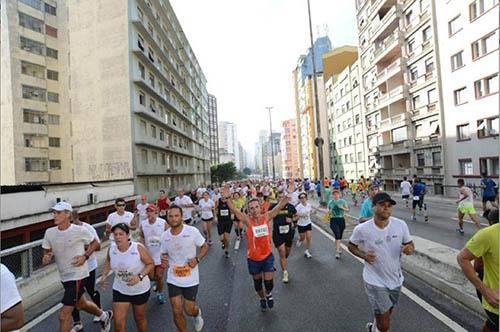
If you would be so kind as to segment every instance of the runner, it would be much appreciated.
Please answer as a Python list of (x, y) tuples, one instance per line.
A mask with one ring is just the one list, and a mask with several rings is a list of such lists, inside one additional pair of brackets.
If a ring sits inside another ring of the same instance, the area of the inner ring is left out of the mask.
[(355, 180), (351, 180), (351, 182), (349, 188), (351, 192), (353, 205), (356, 207), (358, 202), (356, 198), (356, 194), (358, 185), (353, 181)]
[(365, 222), (365, 221), (369, 220), (374, 217), (373, 216), (372, 200), (375, 195), (379, 192), (379, 187), (375, 186), (371, 186), (369, 190), (368, 191), (368, 196), (363, 202), (360, 210), (359, 221), (360, 224)]
[(189, 196), (185, 194), (184, 190), (181, 189), (178, 196), (174, 199), (174, 204), (182, 209), (183, 213), (183, 221), (184, 223), (189, 225), (192, 221), (192, 216), (194, 205), (193, 201)]
[[(129, 240), (130, 232), (128, 225), (124, 223), (120, 223), (113, 226), (112, 230), (115, 240), (111, 244), (107, 254), (103, 269), (103, 275), (107, 276), (111, 269), (115, 274), (113, 285), (113, 307), (115, 332), (122, 332), (126, 331), (126, 325), (127, 317), (130, 305), (132, 305), (133, 313), (138, 332), (147, 332), (146, 308), (150, 293), (150, 280), (148, 275), (154, 268), (154, 263), (146, 248), (140, 243)], [(107, 289), (107, 278), (101, 278), (100, 285), (103, 289)]]
[(426, 223), (428, 221), (427, 208), (425, 203), (424, 202), (424, 196), (426, 192), (426, 187), (424, 183), (418, 178), (414, 178), (414, 183), (412, 187), (413, 191), (412, 212), (412, 221), (416, 221), (416, 208), (418, 205), (420, 213), (424, 208), (424, 215)]
[(496, 183), (489, 177), (488, 177), (487, 173), (483, 172), (481, 182), (480, 180), (480, 185), (482, 189), (482, 198), (483, 216), (487, 217), (488, 208), (487, 205), (488, 201), (494, 207), (498, 208), (498, 206), (496, 202), (496, 195), (497, 197), (496, 188)]
[(166, 298), (163, 293), (165, 272), (165, 267), (161, 263), (160, 239), (164, 231), (166, 231), (169, 227), (165, 220), (157, 216), (158, 207), (151, 203), (147, 208), (147, 219), (141, 222), (140, 229), (142, 241), (152, 259), (155, 267), (150, 271), (149, 276), (150, 280), (153, 281), (153, 285), (152, 289), (157, 292), (157, 300), (160, 305), (166, 303)]
[(336, 259), (340, 259), (341, 253), (341, 242), (346, 225), (345, 223), (344, 212), (349, 212), (349, 208), (347, 203), (344, 199), (340, 198), (340, 194), (338, 190), (333, 190), (333, 199), (328, 202), (328, 208), (331, 212), (330, 227), (335, 237), (336, 249)]
[[(184, 224), (182, 220), (183, 213), (182, 208), (175, 205), (170, 207), (167, 214), (170, 229), (163, 233), (161, 240), (162, 263), (168, 268), (167, 277), (167, 281), (169, 296), (172, 308), (174, 322), (177, 328), (181, 332), (187, 332), (187, 327), (183, 311), (189, 316), (194, 317), (195, 330), (200, 332), (203, 327), (204, 323), (201, 310), (197, 304), (196, 299), (199, 283), (199, 276), (198, 265), (208, 251), (208, 246), (203, 237), (197, 228)], [(195, 253), (198, 246), (200, 249), (198, 255)]]
[(149, 205), (147, 202), (147, 196), (145, 195), (141, 195), (140, 199), (141, 201), (140, 203), (136, 205), (136, 208), (139, 220), (138, 221), (139, 226), (142, 221), (147, 219), (147, 214), (146, 210)]
[[(61, 302), (63, 304), (59, 316), (61, 332), (69, 332), (71, 329), (71, 316), (74, 308), (85, 311), (95, 316), (98, 316), (101, 323), (101, 331), (108, 332), (113, 318), (113, 311), (102, 311), (95, 303), (89, 301), (83, 296), (86, 280), (89, 276), (89, 270), (87, 261), (95, 250), (99, 247), (99, 244), (91, 233), (83, 227), (71, 224), (71, 216), (72, 208), (70, 204), (66, 202), (59, 202), (52, 208), (53, 212), (55, 226), (46, 230), (42, 245), (44, 252), (42, 263), (45, 265), (49, 265), (54, 257), (64, 289), (64, 294)], [(87, 249), (84, 248), (88, 245)]]
[(311, 245), (312, 239), (312, 224), (310, 216), (311, 215), (312, 207), (308, 202), (306, 193), (300, 193), (299, 196), (299, 203), (296, 207), (297, 214), (298, 218), (297, 226), (298, 226), (299, 239), (297, 242), (297, 247), (300, 247), (305, 240), (306, 248), (303, 255), (307, 258), (313, 258), (309, 250)]
[[(97, 259), (93, 252), (92, 255), (88, 258), (87, 262), (88, 264), (89, 276), (86, 280), (86, 282), (83, 286), (91, 298), (94, 303), (101, 309), (100, 294), (95, 288), (96, 279)], [(72, 223), (78, 226), (82, 226), (89, 231), (97, 242), (98, 246), (94, 251), (100, 251), (100, 240), (96, 231), (94, 227), (87, 223), (80, 221), (78, 212), (75, 208), (72, 212)], [(79, 310), (75, 308), (72, 313), (73, 321), (73, 325), (72, 332), (83, 331), (83, 325), (80, 318)], [(99, 317), (94, 316), (93, 322), (95, 323), (99, 322)], [(88, 249), (87, 247), (84, 249)]]
[(407, 226), (404, 221), (391, 216), (393, 207), (396, 203), (388, 194), (383, 192), (376, 194), (373, 198), (374, 217), (366, 222), (355, 227), (348, 245), (349, 251), (355, 255), (365, 260), (363, 274), (363, 279), (367, 296), (375, 315), (375, 322), (366, 324), (367, 332), (384, 331), (389, 331), (391, 314), (399, 298), (404, 278), (401, 269), (401, 254), (410, 255), (414, 252), (414, 246)]
[[(457, 260), (464, 274), (479, 292), (482, 296), (482, 305), (487, 317), (487, 319), (481, 331), (499, 331), (499, 242), (499, 227), (498, 223), (478, 231), (467, 243), (465, 247), (457, 256)], [(471, 261), (482, 257), (484, 268), (484, 281), (477, 276), (471, 263)]]
[(0, 307), (1, 316), (0, 318), (1, 326), (0, 330), (6, 332), (13, 331), (22, 327), (24, 323), (24, 313), (22, 299), (19, 293), (16, 283), (16, 278), (4, 264), (0, 264)]
[(197, 203), (201, 211), (201, 219), (203, 222), (203, 232), (208, 244), (212, 245), (211, 232), (212, 223), (214, 219), (214, 215), (215, 203), (209, 198), (209, 193), (205, 191), (202, 195), (202, 199)]
[(402, 192), (402, 198), (405, 202), (406, 207), (408, 208), (408, 202), (410, 195), (412, 187), (411, 183), (408, 181), (406, 175), (403, 179), (403, 180), (400, 185)]
[(232, 218), (227, 201), (224, 197), (220, 197), (216, 203), (217, 227), (219, 238), (222, 244), (222, 248), (224, 251), (225, 258), (229, 258), (229, 251), (230, 235), (233, 224)]
[[(245, 214), (240, 211), (231, 200), (228, 200), (228, 205), (231, 211), (247, 226), (249, 230), (246, 234), (247, 238), (247, 260), (249, 273), (252, 275), (255, 289), (260, 298), (260, 305), (261, 311), (266, 311), (267, 308), (272, 309), (274, 305), (274, 300), (272, 295), (274, 271), (274, 257), (272, 252), (270, 228), (269, 222), (278, 215), (279, 212), (286, 206), (288, 199), (284, 196), (278, 205), (265, 214), (261, 214), (261, 208), (258, 199), (250, 199), (248, 203), (249, 215)], [(229, 199), (229, 188), (226, 186), (223, 191), (222, 195)], [(288, 188), (289, 192), (293, 192), (293, 181)], [(263, 288), (263, 281), (265, 290)]]
[[(237, 250), (239, 249), (241, 241), (243, 238), (243, 222), (238, 219), (237, 215), (234, 215), (234, 222), (236, 237), (234, 249)], [(232, 196), (233, 197), (234, 205), (241, 211), (242, 211), (246, 204), (246, 198), (242, 197), (241, 196), (239, 192), (234, 192)]]
[[(267, 200), (265, 195), (262, 193), (258, 193), (257, 196), (258, 200), (259, 198), (259, 203), (261, 207), (261, 214), (264, 214), (269, 210), (270, 204)], [(269, 197), (268, 195), (267, 197)]]
[[(273, 220), (273, 231), (272, 235), (273, 242), (279, 253), (280, 257), (280, 263), (283, 276), (282, 280), (285, 284), (289, 282), (289, 274), (287, 270), (287, 259), (290, 255), (295, 233), (295, 227), (293, 223), (297, 219), (296, 215), (297, 211), (293, 205), (288, 202), (279, 212)], [(284, 190), (277, 193), (279, 202), (286, 197)], [(270, 206), (270, 210), (272, 210), (278, 205), (277, 203)]]
[(126, 223), (129, 227), (129, 229), (134, 230), (137, 228), (137, 219), (135, 215), (129, 211), (125, 211), (126, 206), (126, 202), (123, 198), (119, 198), (115, 200), (115, 207), (116, 211), (108, 215), (106, 222), (106, 228), (105, 230), (106, 234), (105, 241), (108, 237), (113, 242), (113, 235), (110, 229), (115, 225), (119, 223)]
[(157, 200), (157, 206), (159, 210), (159, 216), (163, 218), (167, 217), (166, 216), (166, 213), (171, 203), (169, 199), (166, 195), (164, 190), (160, 190), (160, 195), (158, 199)]
[(462, 235), (464, 235), (463, 224), (464, 226), (464, 216), (468, 214), (472, 221), (473, 220), (477, 228), (481, 228), (480, 220), (477, 216), (476, 211), (473, 204), (473, 195), (472, 191), (469, 187), (465, 186), (464, 180), (458, 178), (457, 183), (459, 190), (459, 198), (456, 202), (458, 205), (458, 224), (459, 228), (456, 230)]

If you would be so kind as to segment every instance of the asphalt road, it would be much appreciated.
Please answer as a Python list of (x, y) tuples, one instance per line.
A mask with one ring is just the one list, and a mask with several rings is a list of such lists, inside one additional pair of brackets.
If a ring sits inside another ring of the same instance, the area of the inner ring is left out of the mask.
[[(294, 247), (289, 262), (290, 284), (283, 284), (277, 260), (275, 266), (279, 269), (276, 274), (274, 291), (275, 307), (272, 311), (261, 313), (258, 304), (258, 299), (253, 289), (253, 283), (247, 271), (245, 245), (244, 241), (239, 251), (233, 251), (229, 259), (224, 258), (218, 242), (211, 247), (207, 256), (200, 265), (201, 280), (198, 299), (205, 321), (204, 331), (244, 331), (271, 331), (275, 332), (314, 331), (363, 331), (367, 322), (374, 320), (363, 288), (362, 275), (363, 264), (345, 252), (340, 260), (334, 260), (332, 240), (315, 228), (313, 234), (312, 259), (303, 258), (303, 248)], [(444, 314), (452, 324), (459, 324), (451, 328), (403, 293), (392, 317), (391, 331), (413, 331), (440, 332), (457, 330), (460, 325), (466, 330), (472, 331), (480, 329), (481, 321), (477, 318), (454, 304), (443, 296), (412, 277), (406, 277), (405, 286)], [(152, 295), (148, 304), (148, 315), (149, 331), (174, 331), (175, 327), (173, 323), (169, 304), (158, 305)], [(31, 329), (34, 332), (56, 331), (58, 327), (57, 310)], [(81, 313), (86, 332), (99, 331), (99, 324), (92, 324), (90, 315)], [(111, 290), (101, 291), (102, 302), (105, 309), (111, 308)], [(136, 331), (131, 311), (127, 323), (127, 331)], [(192, 322), (188, 320), (189, 330), (194, 330)], [(60, 299), (60, 293), (53, 297)]]

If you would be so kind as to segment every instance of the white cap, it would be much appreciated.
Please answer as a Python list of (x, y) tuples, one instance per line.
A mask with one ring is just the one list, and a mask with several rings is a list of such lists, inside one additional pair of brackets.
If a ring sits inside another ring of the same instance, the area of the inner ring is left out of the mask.
[(52, 206), (52, 210), (59, 211), (69, 211), (71, 212), (73, 210), (71, 204), (67, 202), (61, 201), (62, 202), (58, 202), (53, 208)]

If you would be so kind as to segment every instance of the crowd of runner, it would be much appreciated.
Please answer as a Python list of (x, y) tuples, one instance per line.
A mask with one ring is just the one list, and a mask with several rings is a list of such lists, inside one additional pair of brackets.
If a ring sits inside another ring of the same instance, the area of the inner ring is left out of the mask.
[[(187, 331), (186, 316), (192, 317), (195, 330), (202, 331), (204, 324), (202, 311), (196, 300), (200, 281), (198, 266), (218, 238), (224, 258), (229, 258), (231, 250), (239, 250), (242, 243), (246, 243), (248, 271), (258, 298), (257, 306), (264, 312), (276, 306), (273, 294), (275, 271), (274, 245), (278, 254), (282, 283), (289, 283), (293, 278), (289, 273), (287, 260), (295, 244), (295, 250), (304, 249), (303, 254), (307, 260), (313, 257), (313, 213), (317, 210), (309, 201), (322, 197), (328, 211), (324, 218), (329, 224), (335, 239), (335, 259), (341, 259), (343, 234), (346, 227), (345, 215), (362, 200), (358, 222), (348, 242), (348, 250), (365, 261), (363, 276), (365, 290), (376, 320), (367, 324), (367, 331), (389, 331), (390, 317), (398, 300), (403, 282), (400, 259), (402, 254), (411, 255), (415, 249), (407, 224), (402, 220), (392, 216), (392, 207), (397, 204), (388, 193), (381, 191), (379, 180), (362, 177), (356, 181), (337, 177), (316, 182), (308, 180), (251, 181), (233, 182), (219, 186), (202, 186), (191, 192), (179, 191), (175, 198), (170, 199), (162, 189), (156, 201), (150, 201), (147, 196), (142, 195), (134, 213), (125, 210), (126, 202), (123, 198), (115, 201), (115, 212), (108, 215), (104, 240), (110, 241), (99, 281), (101, 292), (108, 288), (108, 276), (114, 272), (112, 288), (112, 310), (103, 310), (96, 286), (97, 261), (95, 251), (100, 250), (101, 242), (94, 228), (78, 219), (78, 212), (67, 202), (59, 202), (53, 208), (55, 226), (46, 231), (42, 246), (44, 250), (43, 263), (48, 264), (55, 260), (64, 289), (61, 309), (59, 315), (60, 331), (83, 331), (80, 314), (82, 310), (94, 316), (94, 322), (101, 324), (101, 331), (109, 331), (113, 320), (115, 332), (125, 331), (128, 312), (131, 306), (137, 331), (148, 331), (146, 305), (153, 292), (159, 305), (170, 302), (174, 322), (178, 331)], [(466, 276), (477, 289), (488, 318), (482, 331), (498, 331), (498, 224), (477, 231), (457, 258)], [(9, 331), (16, 327), (16, 318), (22, 310), (21, 299), (12, 283), (11, 273), (2, 264), (2, 331)], [(416, 221), (416, 209), (424, 213), (424, 220), (428, 222), (427, 208), (424, 198), (427, 191), (425, 184), (416, 176), (410, 181), (405, 177), (401, 183), (401, 195), (408, 209), (411, 200), (412, 220)], [(458, 233), (463, 234), (463, 217), (468, 214), (480, 229), (481, 224), (474, 208), (472, 191), (459, 178)], [(492, 223), (498, 222), (498, 197), (490, 191), (497, 185), (486, 177), (482, 180), (484, 216)], [(212, 223), (217, 225), (217, 238), (212, 232)], [(9, 289), (9, 301), (4, 300), (5, 289)], [(232, 244), (230, 238), (234, 227), (235, 238)], [(476, 260), (475, 268), (469, 263)], [(82, 295), (86, 292), (91, 300)], [(299, 236), (295, 242), (296, 229)]]

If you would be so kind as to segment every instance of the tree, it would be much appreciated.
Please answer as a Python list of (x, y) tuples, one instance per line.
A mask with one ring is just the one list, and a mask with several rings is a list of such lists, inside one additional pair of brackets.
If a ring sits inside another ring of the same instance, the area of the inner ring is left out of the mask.
[(251, 175), (251, 171), (252, 173), (251, 169), (250, 169), (247, 167), (246, 166), (243, 170), (243, 173), (248, 176), (249, 175)]
[(211, 177), (212, 183), (222, 183), (236, 178), (237, 172), (236, 168), (233, 162), (229, 162), (227, 163), (226, 163), (215, 165), (211, 167)]

